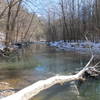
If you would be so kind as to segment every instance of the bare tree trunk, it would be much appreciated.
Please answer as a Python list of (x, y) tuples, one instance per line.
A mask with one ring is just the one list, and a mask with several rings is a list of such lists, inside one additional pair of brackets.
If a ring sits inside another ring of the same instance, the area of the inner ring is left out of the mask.
[[(74, 75), (64, 76), (55, 76), (45, 80), (41, 80), (29, 86), (14, 94), (10, 96), (6, 97), (0, 100), (28, 100), (35, 96), (42, 91), (51, 87), (56, 84), (63, 84), (64, 82), (68, 82), (78, 80), (83, 79), (83, 74), (86, 73), (84, 72), (90, 68), (88, 67), (93, 59), (93, 55), (90, 60), (87, 64), (81, 71)], [(93, 67), (95, 67), (94, 65)]]
[(27, 36), (29, 31), (32, 24), (33, 19), (35, 15), (33, 14), (28, 27), (23, 38), (25, 40)]
[[(15, 24), (16, 23), (16, 19), (18, 15), (18, 13), (20, 9), (21, 4), (22, 0), (18, 0), (18, 1), (14, 2), (14, 0), (9, 1), (7, 0), (7, 3), (8, 3), (8, 14), (7, 14), (7, 22), (6, 22), (6, 39), (5, 39), (5, 44), (6, 46), (9, 46), (9, 44), (12, 42), (12, 38), (13, 36), (12, 36), (13, 34), (12, 33), (14, 32)], [(18, 7), (17, 7), (17, 10), (13, 19), (11, 19), (12, 7), (15, 6), (19, 2)], [(11, 21), (11, 20), (13, 20)], [(11, 22), (12, 22), (12, 23)]]
[(15, 41), (15, 35), (14, 31), (16, 23), (16, 19), (20, 10), (21, 5), (22, 1), (23, 0), (17, 0), (19, 1), (18, 5), (14, 18), (12, 19), (11, 28), (11, 32), (10, 30), (11, 34), (10, 32), (11, 36), (11, 43), (14, 39)]
[[(0, 20), (8, 8), (10, 6), (8, 5), (7, 5), (0, 14)], [(12, 6), (17, 5), (15, 4), (19, 1), (17, 1), (13, 4), (12, 5)]]
[(61, 5), (60, 3), (62, 12), (63, 22), (63, 38), (64, 42), (66, 42), (66, 38), (69, 39), (69, 34), (68, 27), (66, 22), (66, 18), (64, 8), (64, 2), (65, 1), (61, 0)]
[(10, 29), (10, 20), (11, 14), (12, 2), (10, 2), (10, 5), (8, 2), (9, 7), (8, 5), (8, 9), (7, 19), (6, 26), (6, 34), (5, 45), (8, 46), (9, 45), (9, 41), (10, 35), (9, 37), (10, 33), (9, 35)]
[(28, 100), (38, 94), (39, 92), (51, 87), (52, 86), (59, 83), (61, 84), (65, 82), (69, 82), (74, 80), (78, 80), (80, 78), (76, 75), (72, 75), (68, 76), (55, 76), (50, 78), (46, 80), (42, 80), (37, 82), (32, 85), (31, 85), (16, 93), (3, 99), (0, 100)]
[(4, 9), (0, 14), (0, 19), (1, 19), (8, 7), (8, 6), (4, 8)]

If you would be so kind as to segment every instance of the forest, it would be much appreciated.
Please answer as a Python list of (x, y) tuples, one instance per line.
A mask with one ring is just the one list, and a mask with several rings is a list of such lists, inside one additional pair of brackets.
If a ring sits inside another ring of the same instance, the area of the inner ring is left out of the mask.
[[(35, 5), (33, 1), (29, 0), (1, 0), (0, 3), (0, 32), (4, 33), (5, 37), (5, 41), (4, 41), (6, 45), (10, 44), (14, 42), (29, 41), (43, 41), (41, 40), (48, 41), (57, 41), (61, 40), (68, 41), (72, 41), (85, 40), (84, 36), (86, 33), (89, 39), (90, 40), (94, 42), (99, 42), (100, 22), (100, 12), (99, 14), (100, 6), (100, 1), (98, 0), (58, 0), (60, 1), (56, 4), (55, 5), (51, 4), (52, 5), (48, 8), (43, 9), (43, 11), (41, 9), (41, 12), (45, 12), (45, 14), (43, 17), (42, 14), (39, 16), (37, 15), (39, 14), (32, 9), (29, 13), (29, 7), (27, 6), (31, 6), (30, 7)], [(49, 3), (48, 1), (47, 4)]]

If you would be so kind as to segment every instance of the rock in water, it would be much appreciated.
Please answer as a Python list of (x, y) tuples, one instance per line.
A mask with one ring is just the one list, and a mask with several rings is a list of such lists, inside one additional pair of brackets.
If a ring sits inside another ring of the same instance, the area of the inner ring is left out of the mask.
[(10, 84), (5, 82), (0, 82), (0, 99), (7, 96), (11, 95), (15, 93), (14, 88), (10, 87)]

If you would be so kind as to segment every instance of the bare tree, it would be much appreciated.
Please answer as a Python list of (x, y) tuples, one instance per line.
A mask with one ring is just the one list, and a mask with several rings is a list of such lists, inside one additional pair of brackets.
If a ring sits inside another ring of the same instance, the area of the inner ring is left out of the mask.
[(30, 22), (27, 29), (23, 38), (25, 40), (28, 34), (30, 28), (32, 24), (33, 19), (35, 15), (33, 14), (31, 18)]
[[(65, 40), (69, 38), (69, 37), (68, 24), (67, 26), (66, 19), (65, 11), (64, 8), (65, 10), (64, 5), (64, 0), (61, 0), (60, 4), (62, 13), (63, 26), (63, 39), (65, 43), (67, 41)], [(66, 37), (67, 37), (67, 38), (66, 38)]]
[[(20, 10), (21, 4), (22, 3), (22, 0), (17, 0), (17, 1), (16, 0), (11, 0), (9, 1), (7, 0), (7, 5), (8, 5), (7, 22), (6, 22), (6, 41), (5, 41), (5, 44), (6, 46), (9, 46), (9, 43), (11, 43), (13, 40), (14, 37), (16, 37), (14, 36), (14, 29), (15, 29), (15, 25), (16, 25), (16, 19)], [(17, 9), (16, 9), (15, 15), (12, 17), (12, 9), (13, 9), (13, 7), (17, 4)], [(18, 4), (17, 3), (18, 3)]]

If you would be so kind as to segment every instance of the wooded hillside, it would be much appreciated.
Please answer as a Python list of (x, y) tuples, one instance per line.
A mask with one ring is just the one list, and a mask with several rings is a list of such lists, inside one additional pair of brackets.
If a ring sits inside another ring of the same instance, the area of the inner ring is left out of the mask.
[(0, 12), (0, 32), (2, 32), (6, 35), (6, 39), (5, 44), (8, 45), (11, 43), (16, 42), (29, 41), (33, 41), (33, 40), (37, 41), (43, 38), (43, 23), (41, 19), (36, 15), (34, 11), (31, 13), (30, 14), (26, 8), (25, 9), (24, 3), (26, 3), (27, 5), (28, 1), (27, 0), (23, 1), (24, 0), (12, 0), (8, 1), (2, 0), (0, 2), (0, 9), (1, 7)]
[[(23, 0), (1, 0), (0, 3), (0, 31), (5, 33), (6, 35), (6, 45), (14, 42), (21, 41), (37, 41), (41, 40), (54, 41), (62, 40), (67, 41), (72, 41), (85, 40), (84, 36), (86, 33), (88, 37), (91, 41), (96, 42), (98, 42), (100, 39), (100, 12), (99, 14), (100, 6), (100, 0), (59, 0), (58, 3), (57, 3), (53, 5), (48, 2), (51, 0), (47, 1), (47, 5), (50, 5), (48, 6), (43, 6), (43, 9), (40, 10), (41, 14), (42, 12), (46, 12), (38, 16), (40, 14), (33, 9), (30, 11), (31, 8), (35, 8), (33, 7), (36, 6), (38, 10), (38, 6), (34, 0), (33, 1)], [(43, 3), (45, 2), (40, 1)]]

